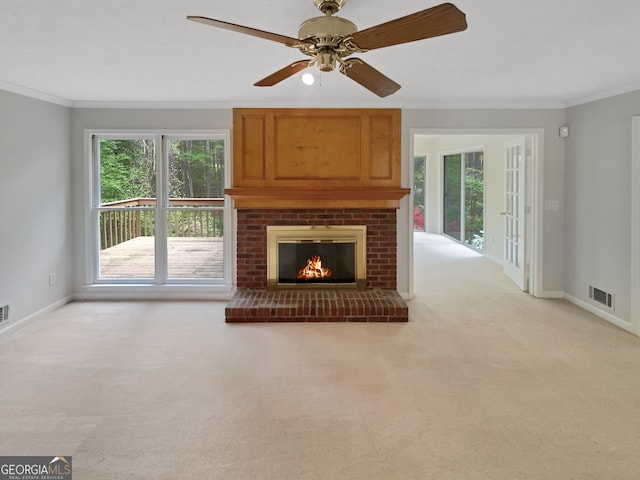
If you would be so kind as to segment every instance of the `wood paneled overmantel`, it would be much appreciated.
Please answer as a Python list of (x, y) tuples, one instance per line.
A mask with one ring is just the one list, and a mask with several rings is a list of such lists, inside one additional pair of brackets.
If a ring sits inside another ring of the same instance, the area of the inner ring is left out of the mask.
[(234, 199), (236, 208), (398, 208), (400, 199), (409, 193), (410, 189), (400, 187), (400, 128), (401, 114), (399, 109), (234, 109), (233, 172), (233, 187), (224, 191)]

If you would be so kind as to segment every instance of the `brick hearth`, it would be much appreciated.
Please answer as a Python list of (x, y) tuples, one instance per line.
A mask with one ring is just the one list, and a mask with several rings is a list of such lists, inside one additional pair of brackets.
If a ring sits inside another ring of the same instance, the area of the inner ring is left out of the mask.
[[(291, 210), (275, 208), (271, 209), (237, 209), (237, 282), (238, 290), (226, 308), (226, 322), (303, 321), (354, 321), (399, 322), (408, 320), (408, 308), (396, 290), (396, 269), (397, 251), (396, 228), (396, 209), (303, 209)], [(361, 291), (351, 290), (267, 290), (267, 234), (265, 228), (270, 225), (367, 225), (366, 269), (367, 275), (366, 289)]]
[(318, 290), (308, 291), (280, 291), (246, 290), (238, 291), (225, 309), (226, 323), (273, 322), (406, 322), (408, 318), (408, 307), (396, 291), (375, 289), (363, 291)]

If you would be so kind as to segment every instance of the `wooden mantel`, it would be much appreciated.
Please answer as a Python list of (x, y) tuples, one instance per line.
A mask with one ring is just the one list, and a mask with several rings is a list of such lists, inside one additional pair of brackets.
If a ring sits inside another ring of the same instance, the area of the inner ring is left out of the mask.
[(271, 189), (243, 188), (233, 188), (224, 190), (235, 200), (235, 208), (370, 208), (399, 208), (399, 200), (410, 193), (410, 189), (389, 187), (367, 188), (359, 188), (339, 189), (335, 188), (317, 189), (287, 188)]
[(234, 109), (233, 187), (225, 190), (234, 200), (236, 208), (398, 208), (400, 199), (410, 193), (410, 189), (400, 187), (400, 128), (401, 114), (399, 109)]

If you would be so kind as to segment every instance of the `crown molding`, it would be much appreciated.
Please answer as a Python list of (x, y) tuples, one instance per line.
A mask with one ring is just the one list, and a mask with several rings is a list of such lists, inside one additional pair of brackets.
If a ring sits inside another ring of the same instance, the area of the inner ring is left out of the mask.
[(640, 83), (633, 83), (613, 89), (603, 91), (575, 98), (566, 102), (565, 104), (565, 108), (569, 108), (605, 99), (629, 93), (640, 90)]
[[(311, 108), (320, 107), (305, 99), (269, 102), (240, 100), (234, 101), (87, 101), (71, 100), (35, 90), (5, 81), (0, 80), (0, 89), (27, 97), (70, 108), (85, 109), (175, 109), (221, 109), (244, 108)], [(451, 110), (512, 109), (565, 109), (597, 101), (640, 90), (640, 82), (612, 89), (578, 97), (564, 101), (490, 101), (486, 102), (470, 101), (449, 102), (425, 101), (369, 102), (360, 103), (350, 102), (327, 102), (327, 98), (323, 100), (322, 108), (399, 108), (407, 110), (424, 109), (447, 109)]]
[(0, 80), (0, 89), (3, 90), (31, 98), (67, 107), (72, 107), (72, 103), (70, 100), (45, 93), (8, 82)]

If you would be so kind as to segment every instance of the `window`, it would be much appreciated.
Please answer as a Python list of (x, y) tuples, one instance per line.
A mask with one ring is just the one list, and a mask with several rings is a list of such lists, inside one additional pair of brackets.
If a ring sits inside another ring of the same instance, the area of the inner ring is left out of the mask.
[(91, 198), (92, 252), (90, 283), (149, 283), (164, 285), (191, 283), (210, 284), (230, 284), (230, 250), (225, 234), (225, 225), (230, 217), (224, 195), (229, 135), (227, 131), (191, 134), (168, 134), (152, 133), (96, 134), (92, 136), (92, 174), (93, 186)]
[(168, 159), (168, 179), (169, 199), (165, 213), (167, 246), (167, 275), (169, 279), (199, 278), (220, 279), (224, 277), (224, 257), (223, 253), (224, 225), (224, 139), (199, 139), (165, 138), (165, 148)]
[(426, 217), (425, 201), (426, 197), (426, 155), (418, 155), (414, 157), (413, 199), (413, 231), (426, 231), (425, 221)]
[(443, 196), (443, 233), (480, 251), (484, 251), (484, 151), (471, 151), (444, 155), (443, 160), (444, 173)]

